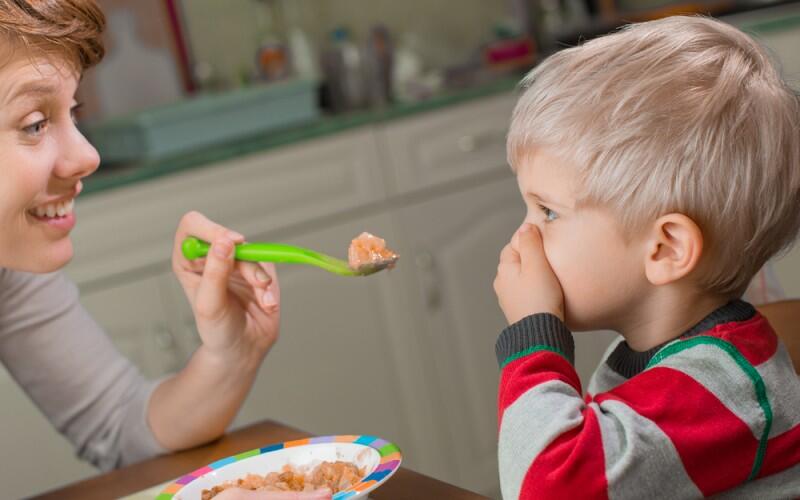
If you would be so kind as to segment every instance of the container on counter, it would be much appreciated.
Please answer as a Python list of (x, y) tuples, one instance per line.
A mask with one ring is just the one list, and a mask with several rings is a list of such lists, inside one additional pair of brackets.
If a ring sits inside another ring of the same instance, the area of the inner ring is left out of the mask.
[(379, 106), (392, 101), (392, 75), (394, 60), (394, 49), (391, 37), (387, 28), (381, 24), (372, 28), (364, 49), (364, 57), (367, 101), (373, 106)]
[(337, 112), (361, 108), (367, 103), (366, 94), (363, 56), (357, 44), (352, 41), (349, 31), (345, 28), (337, 28), (331, 34), (329, 46), (322, 51), (321, 58), (321, 64), (326, 81), (328, 105), (332, 111)]

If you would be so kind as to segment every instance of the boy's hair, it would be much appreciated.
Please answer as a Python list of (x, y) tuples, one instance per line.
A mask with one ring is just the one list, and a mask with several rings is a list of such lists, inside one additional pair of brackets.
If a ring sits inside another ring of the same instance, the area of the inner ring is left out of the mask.
[(615, 33), (554, 54), (528, 74), (521, 85), (527, 87), (515, 108), (508, 137), (508, 159), (513, 168), (542, 146), (574, 167), (579, 181), (577, 200), (579, 204), (609, 207), (619, 219), (626, 238), (662, 215), (673, 212), (684, 213), (698, 224), (704, 235), (705, 250), (700, 283), (708, 291), (733, 296), (741, 295), (753, 275), (770, 257), (792, 245), (800, 227), (800, 98), (782, 79), (763, 48), (738, 29), (710, 18), (677, 16), (628, 26)]
[(98, 63), (104, 55), (104, 48), (101, 36), (105, 26), (105, 17), (97, 4), (92, 0), (0, 0), (0, 43), (9, 44), (11, 49), (22, 48), (37, 53), (58, 57), (69, 63), (77, 70), (81, 72)]

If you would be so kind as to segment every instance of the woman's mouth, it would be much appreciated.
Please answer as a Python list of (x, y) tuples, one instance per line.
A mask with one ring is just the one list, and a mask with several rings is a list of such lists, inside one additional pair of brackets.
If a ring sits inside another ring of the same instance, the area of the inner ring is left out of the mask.
[(42, 220), (62, 218), (72, 215), (74, 207), (74, 198), (70, 198), (70, 199), (52, 203), (41, 205), (29, 210), (29, 214), (37, 218)]
[(74, 197), (40, 205), (31, 209), (27, 212), (34, 222), (41, 227), (44, 227), (51, 234), (55, 235), (60, 238), (64, 236), (70, 232), (76, 224), (76, 218), (74, 213)]

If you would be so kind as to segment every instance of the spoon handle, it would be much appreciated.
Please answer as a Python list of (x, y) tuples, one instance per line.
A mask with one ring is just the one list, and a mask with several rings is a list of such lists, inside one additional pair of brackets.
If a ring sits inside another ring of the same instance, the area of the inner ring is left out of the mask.
[[(242, 261), (302, 264), (315, 266), (336, 274), (346, 276), (355, 276), (360, 274), (351, 269), (347, 262), (309, 249), (280, 243), (254, 242), (235, 245), (235, 259)], [(182, 253), (187, 259), (192, 260), (206, 256), (209, 250), (210, 245), (206, 242), (193, 237), (187, 237), (182, 244)]]

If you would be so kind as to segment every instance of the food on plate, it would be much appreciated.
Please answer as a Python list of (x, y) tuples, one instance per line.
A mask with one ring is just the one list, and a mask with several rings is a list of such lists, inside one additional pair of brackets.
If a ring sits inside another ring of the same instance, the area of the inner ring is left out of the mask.
[(369, 266), (393, 267), (399, 257), (396, 253), (386, 247), (385, 240), (367, 232), (363, 232), (352, 241), (348, 250), (348, 262), (351, 269), (356, 270), (362, 269)]
[(255, 491), (313, 491), (323, 488), (327, 488), (333, 493), (345, 490), (358, 483), (365, 475), (364, 471), (351, 462), (338, 461), (332, 462), (325, 461), (307, 471), (303, 468), (286, 464), (280, 472), (272, 472), (265, 475), (249, 474), (234, 481), (227, 481), (210, 489), (204, 489), (201, 496), (201, 500), (210, 500), (223, 491), (232, 488), (238, 488)]

